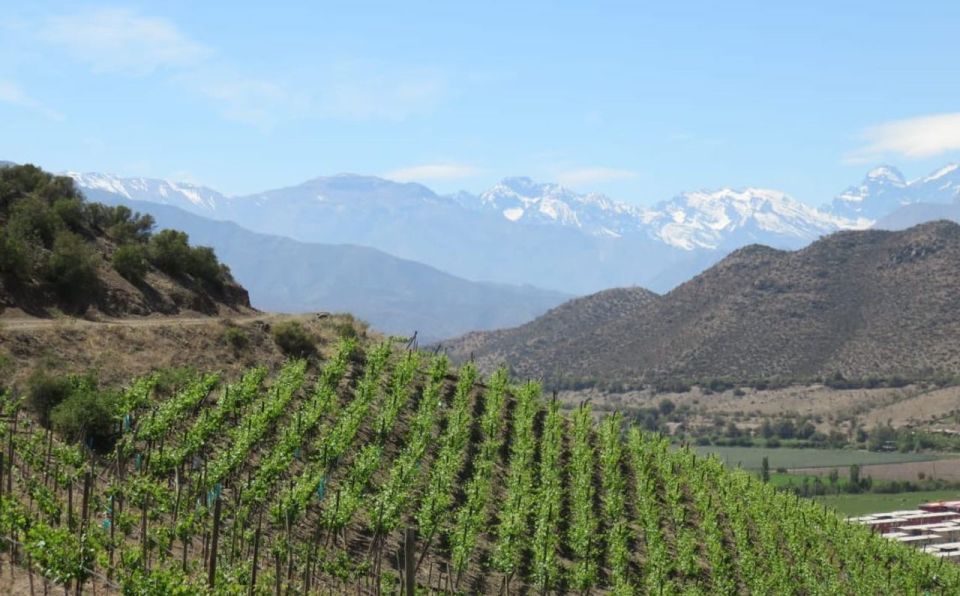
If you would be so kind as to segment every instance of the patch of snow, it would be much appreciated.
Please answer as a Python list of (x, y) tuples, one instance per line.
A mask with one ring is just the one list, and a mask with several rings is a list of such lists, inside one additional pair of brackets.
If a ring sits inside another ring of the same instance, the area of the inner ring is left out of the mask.
[(902, 174), (896, 169), (890, 166), (879, 166), (869, 171), (866, 178), (873, 180), (885, 180), (900, 185), (905, 184), (905, 180)]
[[(930, 175), (922, 179), (922, 182), (925, 183), (933, 181), (943, 177), (957, 170), (960, 168), (960, 164), (948, 164)], [(946, 186), (950, 186), (949, 182)]]
[(502, 213), (506, 219), (515, 222), (519, 220), (524, 214), (524, 209), (518, 207), (512, 208), (504, 209)]
[(65, 175), (74, 179), (79, 186), (94, 189), (102, 190), (120, 195), (129, 199), (132, 198), (129, 192), (124, 185), (122, 180), (114, 176), (90, 173), (84, 174), (73, 172), (67, 172)]

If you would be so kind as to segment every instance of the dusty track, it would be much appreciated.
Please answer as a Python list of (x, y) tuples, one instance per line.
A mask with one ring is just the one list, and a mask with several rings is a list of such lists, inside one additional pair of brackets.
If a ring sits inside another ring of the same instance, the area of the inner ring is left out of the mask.
[(174, 317), (164, 316), (141, 318), (107, 319), (94, 321), (75, 318), (65, 318), (45, 319), (24, 317), (20, 318), (0, 318), (0, 331), (25, 331), (62, 328), (92, 328), (115, 327), (143, 328), (156, 327), (169, 327), (207, 325), (223, 320), (229, 320), (238, 324), (246, 324), (261, 320), (273, 320), (289, 316), (272, 313), (260, 313), (255, 315), (246, 315), (235, 317), (198, 316), (194, 317)]

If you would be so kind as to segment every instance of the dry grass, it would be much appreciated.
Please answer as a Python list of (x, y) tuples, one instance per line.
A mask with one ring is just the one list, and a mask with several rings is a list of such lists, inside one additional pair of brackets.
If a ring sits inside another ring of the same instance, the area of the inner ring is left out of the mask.
[[(94, 323), (65, 318), (53, 321), (42, 319), (6, 321), (0, 328), (0, 357), (6, 355), (11, 362), (13, 371), (7, 383), (17, 383), (28, 377), (36, 367), (43, 367), (65, 372), (97, 371), (104, 383), (121, 383), (158, 369), (188, 366), (203, 370), (217, 370), (233, 376), (255, 363), (275, 367), (285, 359), (275, 344), (270, 332), (273, 325), (288, 320), (299, 321), (315, 340), (323, 356), (338, 337), (338, 327), (344, 324), (355, 325), (359, 333), (366, 333), (365, 328), (348, 315), (280, 315), (263, 313), (235, 319), (211, 317), (153, 317)], [(231, 326), (239, 327), (250, 339), (249, 346), (240, 352), (232, 348), (225, 339), (226, 329)]]
[(929, 389), (915, 385), (897, 388), (838, 390), (818, 384), (767, 390), (741, 389), (745, 394), (739, 396), (732, 390), (708, 394), (697, 386), (684, 393), (657, 393), (649, 389), (615, 394), (592, 390), (560, 392), (559, 397), (566, 407), (572, 407), (584, 400), (589, 400), (597, 411), (621, 411), (628, 415), (641, 409), (657, 407), (663, 399), (668, 399), (678, 407), (687, 405), (693, 414), (688, 421), (693, 424), (709, 424), (717, 416), (737, 419), (741, 428), (756, 428), (766, 419), (776, 420), (787, 414), (815, 420), (818, 430), (825, 432), (832, 430), (848, 431), (854, 419), (860, 426), (870, 429), (876, 425), (889, 423), (895, 428), (906, 426), (917, 428), (931, 427), (960, 429), (953, 417), (954, 411), (960, 408), (960, 387)]

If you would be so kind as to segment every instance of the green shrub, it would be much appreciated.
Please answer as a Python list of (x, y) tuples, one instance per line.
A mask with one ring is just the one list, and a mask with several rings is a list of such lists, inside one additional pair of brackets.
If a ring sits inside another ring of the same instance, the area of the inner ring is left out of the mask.
[(219, 262), (212, 248), (208, 247), (190, 247), (188, 235), (183, 232), (172, 230), (163, 230), (150, 238), (148, 249), (148, 255), (150, 260), (157, 268), (174, 277), (181, 277), (188, 275), (198, 280), (217, 286), (221, 286), (226, 276), (226, 269)]
[(87, 216), (83, 200), (79, 198), (72, 198), (64, 197), (56, 200), (53, 204), (53, 211), (66, 226), (71, 230), (79, 232), (87, 228)]
[(30, 276), (31, 266), (28, 248), (22, 240), (11, 235), (5, 230), (0, 229), (0, 274), (7, 280), (25, 280)]
[(156, 376), (157, 380), (155, 386), (156, 393), (161, 396), (168, 396), (187, 386), (190, 383), (197, 378), (198, 374), (197, 370), (191, 367), (169, 367), (157, 371)]
[(71, 378), (64, 376), (52, 376), (38, 370), (30, 378), (27, 383), (26, 405), (37, 415), (42, 425), (50, 426), (50, 417), (52, 410), (70, 396), (74, 388), (74, 384)]
[(27, 243), (38, 245), (48, 248), (52, 246), (58, 233), (62, 227), (62, 221), (49, 204), (34, 196), (28, 196), (13, 203), (8, 224), (8, 230), (15, 237)]
[(313, 340), (308, 333), (299, 322), (293, 321), (277, 324), (273, 330), (273, 337), (276, 344), (282, 353), (289, 357), (303, 358), (315, 354), (316, 348)]
[(146, 256), (146, 251), (142, 246), (135, 244), (126, 244), (117, 248), (112, 257), (112, 265), (117, 272), (126, 279), (134, 283), (138, 283), (142, 281), (148, 270), (148, 264)]
[(78, 301), (90, 295), (93, 291), (97, 282), (96, 273), (96, 266), (98, 258), (92, 247), (76, 234), (66, 231), (62, 231), (57, 234), (46, 268), (46, 277), (60, 296), (65, 300)]
[(92, 387), (80, 387), (51, 411), (50, 418), (54, 429), (68, 441), (83, 442), (93, 449), (103, 452), (108, 450), (115, 440), (117, 428), (113, 417), (117, 396), (112, 392), (101, 392)]
[(163, 230), (149, 238), (148, 255), (150, 260), (157, 268), (171, 276), (178, 277), (186, 274), (189, 266), (190, 252), (187, 233), (174, 230)]
[(15, 365), (15, 361), (11, 355), (6, 353), (0, 353), (0, 395), (2, 395), (7, 389), (6, 383), (8, 382)]
[(346, 322), (337, 323), (334, 328), (335, 331), (340, 338), (349, 339), (356, 339), (358, 336), (357, 330), (351, 320)]
[(211, 247), (201, 246), (191, 247), (189, 266), (188, 271), (192, 277), (203, 282), (212, 287), (218, 289), (222, 289), (225, 281), (231, 278), (228, 268), (219, 262), (214, 251)]
[(121, 243), (144, 242), (148, 239), (155, 224), (153, 217), (148, 214), (133, 213), (127, 206), (119, 205), (103, 211), (98, 212), (96, 217), (101, 227), (106, 228), (108, 235)]
[(241, 352), (246, 350), (250, 344), (250, 338), (243, 330), (237, 327), (228, 327), (224, 333), (224, 338), (227, 344), (236, 352)]

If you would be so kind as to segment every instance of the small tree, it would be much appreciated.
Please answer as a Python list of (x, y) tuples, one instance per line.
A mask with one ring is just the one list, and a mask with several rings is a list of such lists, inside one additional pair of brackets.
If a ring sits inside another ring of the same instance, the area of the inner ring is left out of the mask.
[(97, 281), (96, 270), (97, 256), (93, 250), (82, 238), (75, 234), (67, 231), (62, 231), (57, 234), (46, 268), (46, 277), (60, 296), (65, 300), (78, 301), (89, 295), (93, 290)]
[(658, 407), (661, 414), (665, 416), (669, 416), (675, 409), (675, 405), (669, 398), (664, 398), (659, 402)]
[(770, 469), (768, 457), (764, 456), (761, 462), (761, 480), (766, 483), (770, 481)]
[(793, 421), (787, 418), (784, 418), (778, 422), (775, 428), (777, 436), (782, 439), (790, 439), (794, 438), (796, 431)]
[(100, 392), (88, 385), (76, 389), (71, 395), (52, 410), (50, 417), (54, 429), (66, 439), (72, 441), (83, 442), (89, 446), (102, 452), (108, 450), (115, 438), (116, 429), (113, 419), (113, 413), (116, 396), (109, 392)]
[(60, 376), (53, 376), (38, 370), (29, 378), (26, 400), (26, 405), (36, 413), (42, 426), (50, 426), (50, 414), (53, 409), (69, 397), (73, 389), (73, 383), (68, 377)]
[(860, 466), (857, 464), (852, 464), (849, 469), (849, 486), (851, 492), (860, 492), (861, 485), (860, 474)]
[(7, 223), (9, 232), (15, 237), (31, 244), (40, 245), (47, 248), (52, 246), (58, 233), (63, 227), (62, 221), (49, 204), (35, 196), (27, 196), (14, 203)]
[(129, 281), (136, 283), (142, 282), (148, 270), (149, 265), (146, 256), (146, 251), (142, 246), (134, 244), (127, 244), (117, 248), (112, 257), (112, 263), (115, 270), (122, 276)]
[(7, 280), (24, 280), (30, 276), (30, 261), (28, 249), (24, 242), (10, 234), (5, 230), (0, 229), (0, 276)]
[(188, 273), (191, 256), (187, 233), (174, 230), (163, 230), (151, 237), (148, 248), (149, 259), (157, 268), (171, 276), (177, 277)]
[(764, 419), (760, 429), (761, 434), (763, 438), (768, 439), (772, 438), (775, 433), (772, 425), (769, 419)]

